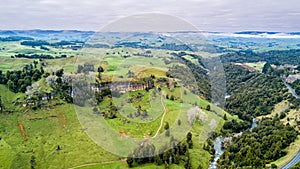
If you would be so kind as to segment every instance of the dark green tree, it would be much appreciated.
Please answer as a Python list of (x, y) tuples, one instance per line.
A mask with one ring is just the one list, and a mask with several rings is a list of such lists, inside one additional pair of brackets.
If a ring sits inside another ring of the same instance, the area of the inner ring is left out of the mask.
[(192, 139), (192, 133), (190, 132), (189, 131), (186, 137), (187, 141), (186, 141), (188, 145), (189, 148), (192, 148), (193, 144)]
[(207, 105), (206, 108), (207, 111), (210, 111), (211, 110), (211, 106), (209, 105)]
[(133, 165), (133, 163), (134, 161), (132, 157), (128, 157), (126, 160), (127, 163), (130, 169)]
[(1, 95), (0, 98), (0, 112), (2, 113), (4, 108), (4, 104), (3, 106)]
[(271, 64), (267, 62), (268, 63), (265, 63), (264, 67), (263, 65), (262, 73), (266, 74), (270, 74), (274, 72), (274, 70), (271, 66)]
[(223, 117), (224, 120), (228, 120), (226, 113), (225, 113)]
[(169, 123), (167, 121), (164, 127), (165, 130), (168, 130), (169, 128)]
[(55, 76), (61, 77), (62, 77), (62, 76), (64, 73), (64, 69), (61, 69), (57, 70), (55, 74), (57, 75)]

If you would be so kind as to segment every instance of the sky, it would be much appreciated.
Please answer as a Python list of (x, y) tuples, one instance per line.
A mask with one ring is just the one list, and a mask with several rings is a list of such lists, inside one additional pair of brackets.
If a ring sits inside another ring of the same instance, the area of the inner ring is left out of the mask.
[(267, 31), (290, 32), (300, 31), (300, 0), (203, 0), (125, 0), (0, 0), (0, 29), (4, 30), (13, 29), (44, 29), (67, 30), (91, 30), (98, 31), (117, 22), (121, 19), (135, 15), (157, 13), (171, 16), (183, 21), (182, 24), (186, 23), (195, 26), (198, 30), (207, 31), (227, 32), (246, 31)]

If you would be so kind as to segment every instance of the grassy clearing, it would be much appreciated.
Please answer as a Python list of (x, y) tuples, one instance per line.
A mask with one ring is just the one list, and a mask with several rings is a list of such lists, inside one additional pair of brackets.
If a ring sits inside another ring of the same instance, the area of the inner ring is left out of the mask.
[(210, 163), (211, 156), (207, 151), (203, 150), (203, 145), (205, 145), (201, 142), (202, 143), (197, 142), (202, 138), (199, 138), (203, 136), (196, 133), (197, 129), (197, 127), (194, 127), (192, 131), (191, 131), (193, 135), (193, 149), (190, 149), (190, 156), (192, 164), (192, 168), (196, 168), (200, 165), (204, 168), (208, 168), (208, 167)]
[(8, 71), (17, 70), (21, 70), (25, 65), (33, 63), (34, 59), (18, 58), (0, 58), (0, 70), (4, 71), (4, 72)]
[(288, 109), (290, 105), (290, 103), (286, 100), (285, 100), (281, 102), (276, 104), (274, 107), (273, 111), (269, 114), (264, 116), (258, 116), (257, 119), (260, 119), (264, 117), (275, 117), (275, 115), (280, 115), (280, 113)]
[[(0, 168), (29, 168), (31, 156), (36, 156), (36, 168), (57, 168), (57, 166), (61, 166), (63, 168), (67, 168), (87, 163), (117, 160), (119, 158), (105, 151), (90, 140), (79, 124), (73, 105), (66, 104), (66, 105), (57, 106), (53, 109), (34, 111), (29, 111), (26, 113), (15, 113), (7, 115), (0, 114), (0, 134), (1, 138), (0, 145), (0, 157), (5, 157), (5, 161), (1, 161)], [(27, 141), (24, 141), (18, 127), (18, 121), (22, 121), (27, 137)], [(59, 145), (62, 150), (56, 150)], [(66, 127), (61, 127), (63, 123)]]
[(260, 72), (262, 72), (263, 67), (265, 64), (265, 62), (257, 62), (255, 63), (244, 63), (244, 64), (257, 70)]
[[(161, 103), (161, 95), (159, 94), (155, 94), (155, 96), (152, 89), (148, 93), (144, 90), (140, 90), (138, 91), (132, 91), (128, 93), (123, 94), (120, 98), (114, 98), (113, 101), (119, 108), (119, 113), (126, 118), (128, 118), (131, 113), (132, 117), (133, 118), (130, 118), (131, 121), (140, 122), (152, 121), (162, 115), (164, 111), (163, 107)], [(146, 110), (148, 112), (148, 116), (144, 118), (143, 119), (140, 115), (139, 117), (135, 117), (135, 114), (134, 114), (139, 106), (140, 106), (142, 110)], [(129, 97), (130, 98), (135, 101), (132, 103), (128, 103), (128, 102)], [(136, 98), (139, 96), (143, 96), (142, 98), (138, 99)]]
[(287, 115), (284, 119), (280, 120), (285, 124), (290, 124), (292, 127), (293, 125), (298, 132), (300, 129), (298, 123), (297, 125), (297, 121), (299, 121), (299, 110), (291, 109), (293, 110), (290, 110), (287, 114)]
[(196, 65), (200, 66), (199, 65), (198, 59), (195, 58), (189, 55), (184, 55), (186, 56), (181, 56), (184, 58), (190, 61)]
[(21, 110), (19, 106), (15, 106), (15, 103), (14, 103), (16, 100), (23, 101), (23, 100), (25, 96), (25, 94), (23, 93), (14, 93), (9, 90), (6, 86), (2, 85), (0, 85), (0, 92), (1, 90), (0, 94), (2, 101), (5, 106), (5, 109), (10, 110), (16, 111), (20, 111)]
[(105, 164), (87, 164), (87, 166), (77, 167), (73, 168), (76, 169), (74, 168), (79, 169), (108, 169), (106, 168), (121, 169), (128, 168), (126, 162), (125, 163), (123, 162), (113, 162), (115, 163)]
[(64, 72), (74, 72), (75, 70), (76, 57), (73, 57), (69, 58), (62, 58), (58, 59), (46, 60), (45, 61), (47, 65), (46, 68), (55, 67), (60, 67), (64, 69)]
[[(116, 162), (118, 163), (106, 164), (97, 164), (89, 166), (81, 167), (77, 168), (80, 169), (108, 169), (106, 168), (113, 169), (127, 169), (129, 168), (126, 163), (125, 165), (124, 162)], [(160, 166), (153, 164), (146, 164), (142, 165), (137, 166), (139, 167), (134, 167), (132, 168), (145, 169), (163, 169), (166, 167), (163, 165), (158, 165)], [(172, 169), (185, 169), (183, 168), (185, 167), (173, 164), (169, 166)]]

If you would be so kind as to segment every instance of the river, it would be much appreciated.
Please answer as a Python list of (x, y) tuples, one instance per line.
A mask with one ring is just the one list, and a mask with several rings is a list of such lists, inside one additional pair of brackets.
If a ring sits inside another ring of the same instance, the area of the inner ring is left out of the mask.
[(300, 96), (296, 94), (295, 90), (289, 85), (290, 84), (285, 83), (286, 87), (288, 88), (290, 92), (296, 99), (300, 99)]
[[(215, 151), (214, 158), (210, 165), (209, 164), (209, 169), (217, 169), (217, 161), (224, 152), (224, 151), (222, 148), (222, 142), (224, 142), (224, 137), (219, 136), (219, 137), (216, 138), (214, 142), (214, 147)], [(300, 149), (298, 152), (291, 161), (286, 164), (281, 168), (283, 169), (288, 169), (300, 161)], [(286, 87), (288, 88), (290, 92), (296, 99), (300, 99), (300, 96), (296, 94), (295, 90), (289, 85), (290, 84), (285, 83)], [(254, 118), (250, 128), (249, 127), (249, 131), (252, 131), (258, 125), (256, 120)], [(234, 135), (240, 135), (243, 133), (238, 133)]]
[(214, 142), (214, 147), (215, 151), (214, 158), (209, 167), (209, 169), (217, 169), (217, 161), (224, 152), (224, 150), (222, 148), (222, 143), (224, 140), (224, 138), (220, 136), (221, 137), (217, 137)]
[[(214, 142), (214, 147), (215, 151), (214, 158), (210, 165), (209, 164), (209, 169), (215, 169), (219, 168), (217, 166), (217, 161), (224, 152), (224, 150), (222, 148), (222, 141), (223, 143), (225, 138), (221, 136), (220, 136), (216, 138)], [(251, 125), (251, 127), (247, 130), (251, 131), (258, 125), (256, 120), (254, 118)], [(241, 135), (242, 133), (243, 132), (234, 134), (235, 135)]]

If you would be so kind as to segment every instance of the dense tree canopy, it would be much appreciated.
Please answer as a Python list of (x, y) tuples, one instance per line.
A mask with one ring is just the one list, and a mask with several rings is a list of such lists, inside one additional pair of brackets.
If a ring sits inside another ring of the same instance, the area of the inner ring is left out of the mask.
[(227, 92), (231, 95), (226, 101), (226, 109), (231, 113), (237, 115), (242, 119), (249, 121), (251, 121), (253, 116), (255, 117), (257, 116), (269, 114), (273, 109), (275, 104), (280, 102), (285, 99), (289, 97), (288, 93), (288, 89), (285, 87), (284, 82), (280, 77), (273, 75), (265, 74), (254, 72), (250, 72), (238, 66), (232, 65), (226, 65), (225, 68), (227, 87)]
[(300, 49), (291, 49), (289, 50), (274, 50), (265, 52), (257, 53), (253, 52), (252, 50), (238, 51), (239, 52), (228, 53), (221, 56), (222, 61), (225, 62), (236, 62), (240, 63), (251, 62), (256, 62), (263, 61), (268, 62), (271, 64), (279, 65), (286, 64), (292, 64), (292, 65), (300, 63)]
[(40, 69), (34, 68), (36, 67), (32, 65), (34, 64), (30, 64), (25, 66), (24, 67), (22, 70), (8, 71), (7, 71), (5, 75), (4, 75), (1, 70), (0, 75), (0, 84), (7, 84), (9, 89), (14, 92), (24, 92), (26, 91), (26, 87), (31, 85), (33, 83), (31, 82), (38, 81), (42, 76), (42, 72), (43, 72), (42, 68)]
[(258, 168), (265, 168), (266, 164), (276, 160), (286, 154), (284, 150), (287, 146), (295, 140), (297, 136), (297, 133), (294, 128), (288, 125), (284, 125), (276, 118), (272, 119), (263, 119), (256, 128), (253, 129), (252, 132), (248, 131), (244, 132), (244, 134), (233, 139), (233, 141), (230, 146), (226, 148), (225, 152), (218, 161), (219, 168), (237, 168), (241, 167)]

